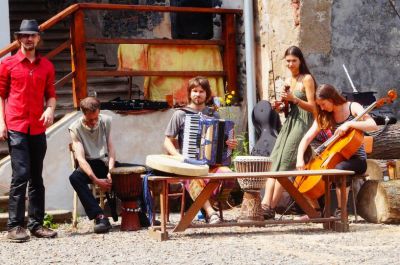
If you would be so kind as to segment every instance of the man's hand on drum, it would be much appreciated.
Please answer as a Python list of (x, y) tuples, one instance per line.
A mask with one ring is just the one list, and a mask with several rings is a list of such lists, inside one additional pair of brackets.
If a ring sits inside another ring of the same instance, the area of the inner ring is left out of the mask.
[(235, 149), (237, 147), (238, 143), (237, 139), (235, 138), (231, 139), (230, 139), (226, 141), (227, 146), (231, 149)]
[(107, 177), (108, 182), (111, 184), (112, 184), (112, 179), (111, 174), (112, 173), (108, 172)]
[(112, 184), (110, 180), (108, 178), (106, 179), (98, 179), (97, 177), (97, 181), (96, 179), (95, 184), (99, 186), (101, 190), (106, 191), (110, 191), (111, 189)]

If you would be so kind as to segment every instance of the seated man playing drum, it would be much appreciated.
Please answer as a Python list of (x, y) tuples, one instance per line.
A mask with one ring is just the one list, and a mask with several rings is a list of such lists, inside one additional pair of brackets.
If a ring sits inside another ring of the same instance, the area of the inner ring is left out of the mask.
[[(183, 135), (185, 123), (185, 114), (192, 114), (201, 113), (210, 117), (219, 118), (218, 113), (206, 106), (207, 101), (211, 99), (211, 91), (209, 81), (203, 77), (193, 77), (189, 82), (187, 90), (188, 100), (189, 104), (185, 108), (175, 111), (165, 131), (165, 136), (164, 146), (169, 154), (177, 156), (182, 156), (179, 151), (182, 146)], [(203, 180), (193, 180), (187, 183), (186, 188), (194, 201), (198, 196), (206, 184)], [(211, 205), (212, 204), (208, 201), (202, 206), (206, 213), (208, 222), (211, 224), (216, 224), (221, 222), (221, 218)], [(225, 142), (230, 149), (234, 149), (237, 145), (237, 139), (232, 139)], [(214, 172), (230, 172), (230, 169), (226, 167), (220, 167), (210, 170)], [(232, 188), (233, 183), (224, 182), (224, 188)], [(178, 141), (176, 144), (176, 137), (178, 137)]]
[(93, 183), (105, 191), (109, 191), (112, 186), (111, 176), (109, 172), (115, 165), (115, 152), (111, 138), (111, 117), (101, 114), (100, 116), (100, 101), (93, 97), (87, 97), (80, 102), (80, 108), (83, 112), (83, 116), (70, 125), (69, 129), (75, 156), (79, 164), (79, 168), (75, 170), (69, 178), (71, 183), (79, 198), (90, 220), (95, 219), (94, 233), (107, 233), (112, 226), (87, 185)]

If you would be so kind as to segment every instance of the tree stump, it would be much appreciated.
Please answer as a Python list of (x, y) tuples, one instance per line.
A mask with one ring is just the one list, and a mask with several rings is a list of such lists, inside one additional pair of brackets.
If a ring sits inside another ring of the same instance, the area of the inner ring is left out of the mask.
[(366, 174), (368, 175), (367, 179), (370, 180), (382, 180), (383, 178), (383, 171), (378, 161), (373, 159), (367, 159), (367, 169)]
[(400, 180), (386, 181), (388, 182), (373, 180), (367, 180), (358, 192), (357, 201), (357, 213), (368, 222), (377, 223), (400, 223)]

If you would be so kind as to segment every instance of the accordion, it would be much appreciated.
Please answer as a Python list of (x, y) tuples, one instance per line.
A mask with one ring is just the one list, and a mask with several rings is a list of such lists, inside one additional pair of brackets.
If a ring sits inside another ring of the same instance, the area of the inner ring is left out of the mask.
[(207, 116), (195, 114), (186, 114), (185, 119), (185, 124), (183, 136), (182, 153), (185, 158), (189, 158), (199, 160), (209, 165), (222, 165), (226, 166), (231, 164), (231, 157), (232, 151), (226, 144), (227, 139), (233, 139), (234, 135), (234, 121), (211, 118)]

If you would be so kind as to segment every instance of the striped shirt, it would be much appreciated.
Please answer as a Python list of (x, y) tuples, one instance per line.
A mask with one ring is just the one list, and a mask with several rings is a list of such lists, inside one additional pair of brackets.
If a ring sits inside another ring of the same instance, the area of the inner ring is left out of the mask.
[[(361, 146), (356, 152), (353, 156), (353, 157), (356, 156), (361, 159), (367, 159), (367, 156), (365, 151), (364, 144), (361, 145)], [(350, 114), (346, 120), (340, 123), (336, 123), (336, 124), (333, 128), (333, 134), (336, 130), (336, 129), (346, 122), (349, 121), (353, 120), (355, 117), (352, 115), (351, 106), (352, 103), (351, 102), (349, 106)]]

